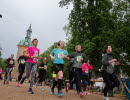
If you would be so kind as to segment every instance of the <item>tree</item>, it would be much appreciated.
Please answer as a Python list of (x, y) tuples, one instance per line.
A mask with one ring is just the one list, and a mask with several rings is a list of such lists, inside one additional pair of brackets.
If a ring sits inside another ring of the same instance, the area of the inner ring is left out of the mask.
[[(41, 54), (41, 55), (43, 58), (46, 57), (47, 57), (48, 61), (47, 65), (48, 63), (48, 67), (47, 70), (48, 70), (47, 75), (48, 78), (51, 78), (53, 70), (53, 65), (51, 60), (49, 56), (49, 55), (53, 49), (57, 47), (57, 43), (54, 43), (53, 45), (49, 47), (46, 51)], [(41, 60), (40, 59), (39, 64), (41, 64), (43, 60), (42, 58)]]
[[(130, 38), (130, 27), (129, 29), (130, 23), (130, 1), (128, 0), (112, 0), (114, 1), (108, 0), (61, 0), (59, 4), (60, 4), (60, 7), (68, 6), (71, 4), (73, 4), (73, 8), (69, 16), (69, 24), (63, 29), (66, 29), (67, 34), (69, 37), (67, 45), (68, 49), (69, 52), (73, 52), (74, 50), (75, 45), (79, 44), (83, 46), (83, 50), (91, 61), (95, 69), (95, 70), (101, 67), (102, 51), (103, 47), (107, 45), (112, 45), (113, 49), (113, 53), (114, 57), (120, 59), (118, 60), (122, 60), (120, 56), (121, 53), (124, 52), (128, 54), (129, 56), (130, 49), (129, 45), (130, 41), (129, 36)], [(124, 66), (122, 65), (124, 68), (125, 70), (126, 63)], [(129, 60), (129, 58), (126, 59)]]

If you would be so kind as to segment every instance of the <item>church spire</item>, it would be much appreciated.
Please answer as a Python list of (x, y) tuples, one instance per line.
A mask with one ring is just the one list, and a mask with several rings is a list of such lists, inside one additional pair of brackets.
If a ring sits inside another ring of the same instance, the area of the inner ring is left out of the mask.
[(31, 40), (31, 32), (32, 34), (31, 23), (27, 31), (25, 39), (30, 40)]

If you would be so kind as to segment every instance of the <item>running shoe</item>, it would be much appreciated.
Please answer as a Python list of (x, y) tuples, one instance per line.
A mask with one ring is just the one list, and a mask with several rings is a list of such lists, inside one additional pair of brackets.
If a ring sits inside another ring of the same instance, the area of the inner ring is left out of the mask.
[(51, 89), (50, 92), (50, 94), (54, 95), (54, 89)]
[(20, 85), (20, 83), (17, 83), (16, 86), (19, 87)]
[(3, 84), (5, 85), (6, 84), (6, 80), (5, 79)]
[(30, 88), (28, 91), (29, 92), (27, 93), (34, 94), (33, 90)]
[(109, 98), (108, 97), (104, 97), (103, 100), (109, 100)]
[(44, 90), (44, 88), (42, 87), (39, 89)]
[(9, 84), (9, 81), (7, 81), (6, 84)]
[(62, 91), (59, 91), (58, 93), (58, 97), (63, 97)]
[(85, 92), (80, 92), (80, 97), (83, 97), (87, 94)]
[(67, 91), (71, 90), (70, 89), (70, 83), (67, 83)]
[(20, 84), (23, 84), (24, 80), (25, 79), (21, 79)]

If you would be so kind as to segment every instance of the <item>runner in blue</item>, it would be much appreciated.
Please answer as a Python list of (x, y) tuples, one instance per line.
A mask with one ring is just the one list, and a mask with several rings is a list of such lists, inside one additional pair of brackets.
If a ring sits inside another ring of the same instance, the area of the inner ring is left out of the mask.
[(50, 56), (53, 61), (54, 67), (53, 68), (57, 76), (56, 77), (55, 82), (54, 80), (53, 85), (50, 92), (52, 92), (50, 93), (54, 95), (54, 89), (57, 84), (58, 84), (58, 96), (61, 97), (63, 96), (62, 91), (63, 76), (63, 71), (64, 61), (66, 57), (67, 59), (68, 52), (67, 51), (62, 48), (64, 48), (64, 44), (66, 44), (62, 41), (59, 41), (58, 44), (58, 48), (53, 49), (50, 55)]

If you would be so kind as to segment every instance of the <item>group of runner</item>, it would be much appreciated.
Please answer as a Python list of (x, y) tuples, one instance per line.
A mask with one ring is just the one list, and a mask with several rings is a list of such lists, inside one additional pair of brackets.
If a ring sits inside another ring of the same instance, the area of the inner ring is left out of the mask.
[[(58, 89), (58, 94), (56, 94), (60, 97), (63, 97), (62, 89), (63, 81), (63, 76), (64, 76), (63, 72), (65, 59), (71, 62), (71, 67), (72, 67), (71, 71), (72, 71), (74, 76), (76, 76), (70, 82), (69, 80), (70, 84), (75, 81), (76, 85), (76, 89), (78, 94), (82, 97), (88, 94), (90, 94), (88, 91), (88, 87), (86, 86), (91, 84), (91, 82), (89, 78), (89, 70), (93, 70), (93, 68), (91, 64), (90, 66), (90, 61), (82, 51), (82, 46), (78, 45), (75, 48), (76, 51), (70, 55), (68, 53), (64, 48), (65, 44), (64, 41), (59, 41), (58, 44), (58, 48), (53, 49), (51, 53), (50, 52), (50, 57), (53, 62), (53, 71), (55, 72), (56, 76), (56, 77), (53, 82), (53, 84), (50, 90), (50, 94), (54, 95), (55, 93), (55, 89), (56, 85)], [(42, 57), (40, 55), (40, 51), (37, 47), (38, 43), (38, 40), (37, 39), (33, 39), (32, 43), (33, 45), (26, 50), (28, 51), (24, 51), (22, 56), (20, 56), (18, 60), (19, 66), (18, 68), (19, 72), (18, 81), (16, 85), (16, 86), (20, 86), (20, 84), (23, 84), (25, 79), (29, 78), (31, 73), (30, 87), (29, 85), (29, 88), (28, 93), (33, 94), (34, 94), (32, 88), (34, 84), (37, 68), (38, 67), (39, 68), (38, 83), (42, 83), (41, 91), (42, 90), (44, 90), (44, 83), (47, 71), (47, 59), (46, 57), (44, 58), (42, 63), (39, 67), (38, 66), (38, 59), (42, 59)], [(115, 74), (114, 70), (114, 66), (121, 64), (115, 59), (113, 59), (112, 54), (112, 47), (110, 46), (106, 46), (104, 52), (102, 62), (102, 68), (101, 73), (105, 83), (104, 94), (103, 100), (109, 100), (108, 96), (107, 95), (109, 90), (111, 90), (115, 87), (118, 87), (119, 85), (119, 81)], [(6, 70), (4, 84), (8, 84), (10, 79), (10, 75), (14, 65), (15, 60), (13, 59), (14, 55), (12, 54), (10, 58), (6, 60), (7, 65)], [(24, 77), (22, 77), (25, 70), (26, 68), (26, 73)], [(87, 85), (86, 84), (87, 81)]]

